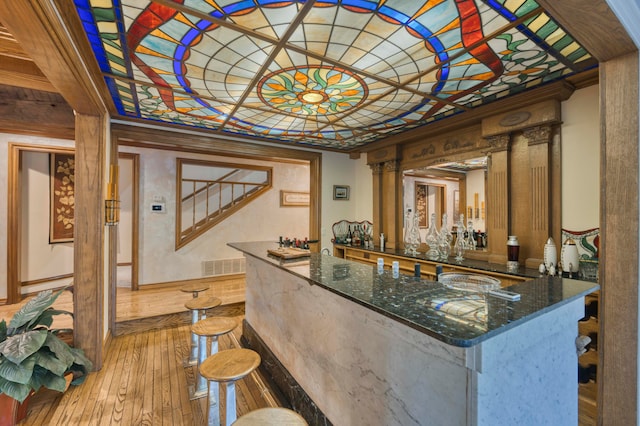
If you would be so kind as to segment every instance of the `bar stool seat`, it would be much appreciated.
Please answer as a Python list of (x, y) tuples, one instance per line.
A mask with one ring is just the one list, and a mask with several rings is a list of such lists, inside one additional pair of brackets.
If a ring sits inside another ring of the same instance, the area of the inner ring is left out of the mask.
[(209, 381), (209, 398), (208, 421), (209, 426), (216, 426), (220, 424), (220, 411), (215, 402), (210, 400), (214, 394), (214, 387), (221, 383), (225, 383), (226, 426), (230, 426), (237, 418), (236, 407), (235, 382), (247, 376), (259, 366), (261, 359), (258, 353), (249, 349), (240, 348), (221, 351), (216, 354), (209, 357), (200, 365), (200, 374)]
[[(198, 349), (199, 354), (197, 360), (196, 385), (190, 393), (190, 399), (197, 399), (207, 395), (207, 381), (200, 373), (199, 366), (204, 362), (207, 357), (218, 353), (218, 336), (226, 334), (234, 330), (238, 324), (235, 319), (227, 317), (209, 317), (196, 322), (191, 328), (193, 334), (199, 336)], [(207, 338), (211, 338), (210, 350), (207, 352)], [(216, 392), (215, 401), (219, 401), (219, 396)]]
[[(186, 302), (184, 306), (188, 309), (192, 311), (192, 326), (200, 320), (206, 318), (206, 310), (219, 306), (222, 302), (221, 300), (215, 297), (201, 298), (193, 298)], [(198, 349), (198, 336), (192, 332), (191, 335), (191, 346), (189, 359), (185, 362), (185, 366), (197, 365)]]
[(283, 407), (270, 407), (268, 408), (263, 408), (252, 411), (238, 418), (233, 424), (233, 426), (305, 426), (309, 425), (301, 415), (294, 411)]
[(187, 301), (184, 305), (187, 309), (192, 310), (199, 310), (201, 311), (214, 308), (218, 306), (223, 302), (219, 298), (215, 297), (211, 297), (203, 298), (197, 297), (199, 298), (194, 298)]
[(180, 291), (187, 293), (192, 293), (193, 298), (197, 298), (200, 292), (206, 291), (210, 288), (210, 284), (189, 283), (191, 284), (186, 284), (181, 287), (180, 286)]

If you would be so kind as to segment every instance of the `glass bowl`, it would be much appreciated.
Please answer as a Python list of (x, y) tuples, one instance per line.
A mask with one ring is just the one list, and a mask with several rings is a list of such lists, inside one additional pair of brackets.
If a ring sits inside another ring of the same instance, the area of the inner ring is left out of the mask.
[(488, 276), (479, 274), (458, 272), (450, 272), (448, 273), (442, 273), (438, 275), (438, 281), (447, 287), (460, 290), (480, 292), (486, 292), (501, 288), (501, 280)]

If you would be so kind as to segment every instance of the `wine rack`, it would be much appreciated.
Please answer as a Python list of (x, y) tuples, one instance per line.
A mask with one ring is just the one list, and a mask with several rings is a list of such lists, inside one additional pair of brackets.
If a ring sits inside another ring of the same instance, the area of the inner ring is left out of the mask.
[(597, 402), (598, 360), (598, 334), (599, 326), (598, 319), (599, 291), (585, 297), (585, 315), (578, 323), (580, 335), (589, 337), (592, 340), (585, 346), (586, 352), (579, 356), (578, 361), (579, 406), (580, 413), (591, 419), (597, 419)]

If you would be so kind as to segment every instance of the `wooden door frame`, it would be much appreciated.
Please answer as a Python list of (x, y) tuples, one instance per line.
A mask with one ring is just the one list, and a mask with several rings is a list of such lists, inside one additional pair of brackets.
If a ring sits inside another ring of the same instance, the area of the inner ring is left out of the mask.
[(140, 154), (136, 153), (122, 152), (118, 152), (118, 159), (127, 159), (132, 160), (132, 219), (131, 230), (132, 234), (131, 243), (131, 290), (135, 291), (139, 290), (139, 233), (140, 211), (139, 204), (140, 182)]
[(68, 153), (75, 154), (75, 147), (65, 147), (38, 145), (11, 142), (8, 146), (8, 164), (7, 179), (8, 183), (7, 218), (7, 304), (17, 303), (22, 299), (21, 290), (21, 253), (22, 249), (21, 232), (22, 223), (21, 206), (22, 202), (21, 191), (22, 154), (26, 151), (30, 152), (51, 153)]

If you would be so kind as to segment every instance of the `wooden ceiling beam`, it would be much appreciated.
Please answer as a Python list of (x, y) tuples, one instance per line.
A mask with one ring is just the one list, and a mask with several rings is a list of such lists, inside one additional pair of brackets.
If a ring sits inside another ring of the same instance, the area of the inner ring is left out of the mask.
[(540, 5), (570, 34), (600, 62), (603, 62), (638, 50), (633, 41), (608, 5), (605, 0), (593, 0), (589, 1), (579, 0), (536, 0)]
[(8, 29), (25, 51), (34, 61), (37, 66), (57, 90), (67, 101), (75, 111), (88, 115), (102, 115), (106, 113), (107, 108), (99, 95), (88, 70), (85, 66), (83, 60), (71, 39), (70, 31), (60, 19), (69, 10), (60, 11), (50, 0), (2, 0), (0, 4), (0, 21)]
[(56, 88), (51, 84), (47, 78), (36, 65), (33, 61), (9, 56), (0, 55), (0, 84), (21, 87), (50, 92), (57, 92)]

